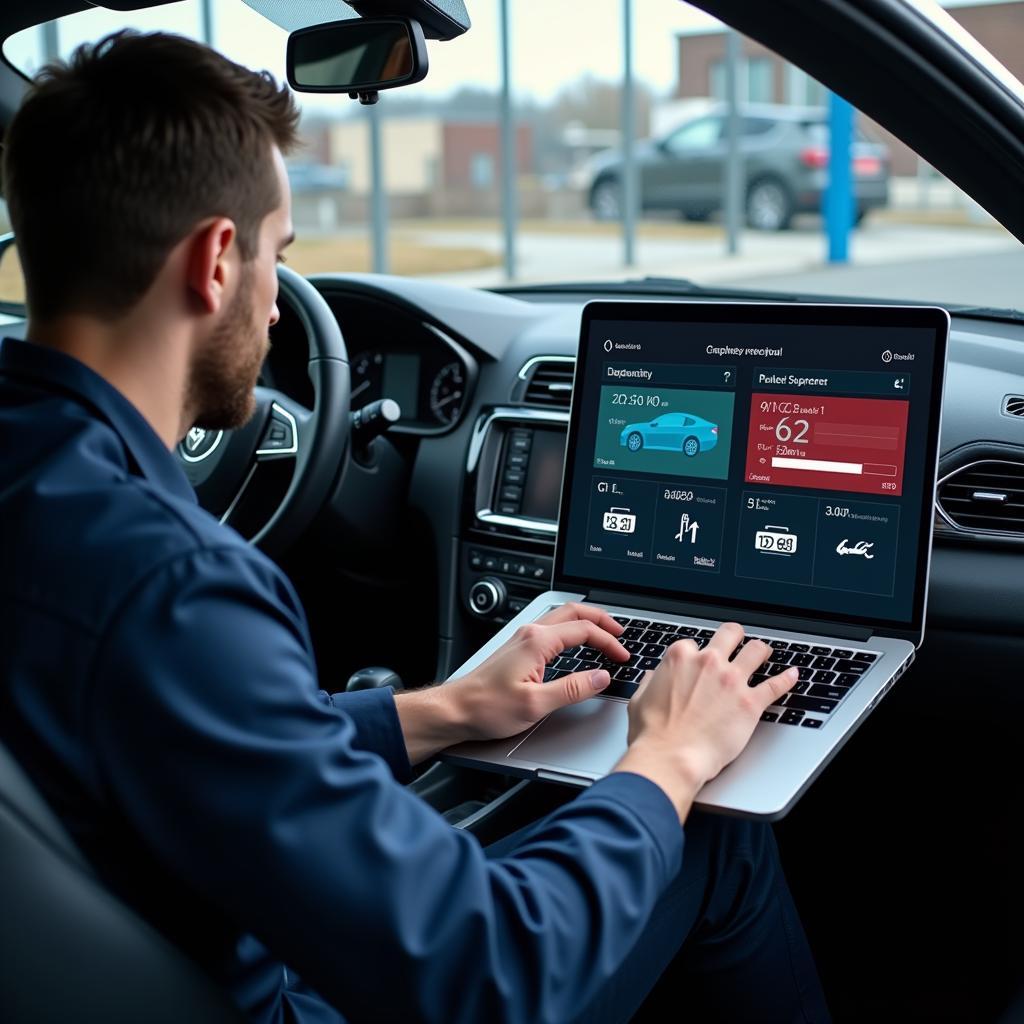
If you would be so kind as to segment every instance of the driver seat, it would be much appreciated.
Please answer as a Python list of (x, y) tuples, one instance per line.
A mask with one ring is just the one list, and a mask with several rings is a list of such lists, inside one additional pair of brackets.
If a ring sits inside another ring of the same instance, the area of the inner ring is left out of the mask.
[(32, 784), (7, 750), (0, 744), (0, 923), (0, 1020), (8, 1024), (62, 1021), (102, 1021), (106, 1024), (136, 1024), (141, 1021), (175, 1024), (237, 1024), (243, 1019), (238, 1009), (185, 956), (104, 887)]

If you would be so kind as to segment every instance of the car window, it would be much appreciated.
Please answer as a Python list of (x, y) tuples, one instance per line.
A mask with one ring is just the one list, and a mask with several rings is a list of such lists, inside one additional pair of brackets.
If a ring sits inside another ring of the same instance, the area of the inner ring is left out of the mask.
[[(857, 112), (852, 159), (855, 220), (844, 261), (830, 262), (823, 203), (830, 172), (829, 90), (766, 46), (739, 35), (735, 65), (729, 67), (726, 29), (699, 8), (679, 0), (653, 0), (632, 4), (637, 200), (635, 221), (626, 217), (624, 189), (622, 0), (587, 0), (587, 32), (580, 36), (577, 0), (526, 0), (509, 6), (515, 207), (507, 231), (502, 217), (504, 171), (500, 64), (501, 0), (473, 0), (471, 31), (443, 44), (430, 43), (430, 74), (415, 87), (384, 92), (373, 110), (342, 96), (300, 95), (302, 149), (289, 159), (296, 238), (287, 259), (299, 273), (380, 270), (480, 286), (657, 277), (774, 292), (1024, 309), (1024, 247), (980, 206), (877, 121)], [(287, 32), (316, 18), (317, 3), (246, 4), (243, 0), (183, 0), (129, 13), (94, 7), (18, 33), (4, 42), (4, 57), (31, 74), (52, 54), (66, 56), (80, 43), (124, 26), (171, 31), (208, 40), (230, 58), (283, 77)], [(1008, 76), (1024, 77), (1024, 49), (1018, 45), (1022, 4), (939, 0), (949, 17), (1004, 64)], [(727, 172), (721, 109), (733, 71), (745, 137), (769, 136), (773, 125), (805, 125), (742, 148), (737, 236), (730, 242), (725, 207)], [(373, 174), (372, 119), (380, 126), (381, 173)], [(673, 154), (708, 154), (700, 161), (664, 160), (652, 139)], [(288, 11), (273, 24), (253, 7)], [(384, 202), (375, 203), (374, 180), (383, 181)], [(377, 233), (372, 228), (375, 209), (386, 219)]]
[(720, 117), (707, 117), (686, 125), (665, 139), (665, 148), (674, 153), (679, 153), (707, 148), (720, 141), (723, 121)]
[(742, 134), (746, 136), (755, 136), (765, 134), (769, 132), (776, 126), (777, 122), (768, 118), (756, 117), (744, 117), (742, 121)]

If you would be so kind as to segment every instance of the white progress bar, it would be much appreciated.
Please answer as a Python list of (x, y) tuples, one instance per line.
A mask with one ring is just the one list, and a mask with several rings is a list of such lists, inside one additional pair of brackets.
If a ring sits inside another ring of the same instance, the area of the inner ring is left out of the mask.
[(871, 464), (783, 457), (772, 457), (771, 464), (773, 468), (788, 469), (858, 475), (897, 476), (897, 470), (895, 465)]

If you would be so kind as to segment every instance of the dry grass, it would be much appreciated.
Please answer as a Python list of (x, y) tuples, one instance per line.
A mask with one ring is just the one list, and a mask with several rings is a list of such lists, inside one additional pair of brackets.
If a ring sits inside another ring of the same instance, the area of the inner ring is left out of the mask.
[[(436, 246), (419, 243), (414, 240), (393, 235), (389, 239), (388, 251), (390, 272), (394, 274), (413, 276), (427, 274), (466, 271), (489, 268), (499, 264), (500, 257), (481, 248)], [(302, 275), (329, 272), (359, 272), (372, 270), (372, 253), (369, 239), (362, 237), (304, 239), (299, 237), (287, 251), (288, 264)]]
[[(389, 245), (390, 273), (404, 276), (477, 270), (498, 266), (501, 257), (480, 248), (424, 245), (411, 239), (392, 236)], [(361, 237), (297, 239), (289, 249), (287, 256), (289, 265), (302, 275), (330, 272), (359, 272), (372, 270), (372, 254), (369, 240)], [(12, 247), (6, 252), (0, 265), (0, 302), (24, 303), (25, 298), (24, 285), (16, 250)]]
[(896, 225), (900, 224), (981, 229), (1006, 230), (1001, 224), (986, 215), (978, 218), (973, 217), (967, 208), (937, 208), (933, 209), (895, 208), (873, 210), (869, 215), (869, 221)]
[(25, 292), (20, 263), (16, 248), (12, 246), (5, 251), (0, 262), (0, 303), (25, 303)]
[[(522, 219), (517, 222), (517, 231), (521, 234), (559, 235), (581, 237), (619, 238), (623, 231), (619, 222), (602, 222), (585, 219)], [(500, 219), (470, 218), (422, 218), (394, 221), (395, 230), (421, 233), (444, 232), (488, 232), (498, 236), (503, 229)], [(699, 239), (722, 236), (724, 229), (720, 223), (694, 223), (667, 219), (641, 221), (637, 228), (637, 236), (642, 239)]]

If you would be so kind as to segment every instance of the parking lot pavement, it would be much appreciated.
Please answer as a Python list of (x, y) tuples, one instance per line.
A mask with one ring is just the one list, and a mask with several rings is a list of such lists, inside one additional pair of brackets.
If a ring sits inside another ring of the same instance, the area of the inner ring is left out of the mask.
[(850, 295), (887, 299), (906, 299), (944, 304), (961, 304), (1024, 309), (1024, 246), (1014, 242), (1011, 247), (992, 252), (972, 252), (965, 255), (944, 255), (889, 264), (828, 266), (804, 272), (755, 276), (734, 282), (738, 286), (758, 289), (838, 296)]
[[(624, 267), (622, 237), (576, 232), (568, 224), (564, 233), (522, 230), (517, 238), (518, 279), (526, 284), (574, 280), (608, 280), (646, 276), (683, 277), (703, 283), (918, 299), (1021, 305), (1016, 284), (1022, 281), (1021, 245), (1005, 231), (988, 226), (950, 226), (869, 221), (851, 236), (851, 265), (832, 268), (825, 263), (825, 240), (819, 222), (811, 218), (791, 231), (777, 233), (743, 232), (737, 256), (726, 254), (723, 234), (704, 229), (688, 234), (681, 225), (679, 237), (645, 236), (637, 241), (635, 267)], [(501, 229), (418, 229), (410, 222), (402, 230), (423, 243), (436, 247), (471, 246), (501, 252)], [(502, 266), (486, 270), (432, 275), (438, 279), (482, 288), (507, 283)], [(984, 287), (985, 298), (972, 286), (976, 283)], [(942, 297), (949, 290), (964, 297)]]

